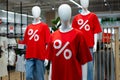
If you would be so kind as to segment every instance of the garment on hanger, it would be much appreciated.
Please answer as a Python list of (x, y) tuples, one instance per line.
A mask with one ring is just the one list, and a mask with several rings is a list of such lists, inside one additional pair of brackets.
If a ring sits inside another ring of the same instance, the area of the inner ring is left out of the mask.
[(14, 70), (21, 72), (25, 72), (25, 61), (24, 54), (20, 55), (22, 56), (18, 55), (17, 56), (16, 69)]
[(8, 63), (8, 57), (7, 50), (8, 46), (7, 42), (8, 44), (7, 37), (0, 37), (0, 40), (1, 52), (0, 65), (0, 77), (2, 77), (8, 75), (7, 67)]
[(9, 58), (8, 56), (9, 63), (7, 63), (11, 66), (14, 66), (16, 61), (16, 54), (14, 50), (12, 49), (10, 50), (9, 51)]
[(1, 57), (0, 60), (0, 77), (2, 77), (8, 75), (7, 66), (7, 61), (8, 63), (7, 59), (8, 60), (5, 53), (3, 52)]

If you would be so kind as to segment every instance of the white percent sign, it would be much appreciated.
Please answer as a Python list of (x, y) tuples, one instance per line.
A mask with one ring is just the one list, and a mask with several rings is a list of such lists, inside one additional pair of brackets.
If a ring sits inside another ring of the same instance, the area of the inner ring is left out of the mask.
[(33, 37), (34, 39), (34, 41), (38, 41), (39, 39), (39, 35), (35, 33), (39, 32), (38, 31), (38, 30), (33, 31), (33, 29), (29, 29), (28, 34), (29, 35), (30, 35), (29, 41), (30, 39), (31, 41)]
[(89, 31), (90, 29), (90, 25), (86, 23), (88, 23), (88, 20), (87, 20), (84, 22), (81, 18), (80, 20), (79, 18), (78, 23), (81, 27), (78, 29), (82, 29), (84, 27), (86, 31)]
[[(61, 40), (55, 40), (53, 45), (55, 49), (60, 49), (57, 53), (56, 56), (59, 56), (64, 51), (64, 54), (63, 55), (64, 55), (64, 57), (67, 60), (70, 59), (72, 57), (72, 53), (71, 50), (68, 49), (65, 49), (71, 43), (67, 42), (64, 44), (64, 46), (62, 47), (62, 43)], [(67, 52), (69, 55), (67, 55)], [(61, 48), (61, 49), (60, 48)]]

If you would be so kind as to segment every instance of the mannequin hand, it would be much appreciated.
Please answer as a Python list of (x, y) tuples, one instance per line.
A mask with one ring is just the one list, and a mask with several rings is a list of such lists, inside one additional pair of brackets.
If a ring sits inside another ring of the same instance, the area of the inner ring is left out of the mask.
[(45, 68), (48, 64), (48, 60), (46, 59), (45, 59), (44, 64)]
[(97, 49), (95, 44), (93, 47), (93, 52), (96, 52)]

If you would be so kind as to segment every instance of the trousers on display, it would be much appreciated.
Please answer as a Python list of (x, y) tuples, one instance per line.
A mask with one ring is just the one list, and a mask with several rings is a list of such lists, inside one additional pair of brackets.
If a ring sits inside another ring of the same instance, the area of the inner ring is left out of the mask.
[(43, 60), (33, 59), (27, 59), (26, 62), (26, 80), (44, 80), (44, 68), (45, 70), (44, 65), (44, 61)]

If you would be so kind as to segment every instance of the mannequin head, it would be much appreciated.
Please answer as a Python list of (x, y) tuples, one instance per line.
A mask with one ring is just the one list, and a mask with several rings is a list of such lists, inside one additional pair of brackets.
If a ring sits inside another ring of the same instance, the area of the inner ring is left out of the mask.
[(61, 20), (61, 21), (65, 22), (70, 20), (71, 18), (71, 11), (72, 13), (71, 8), (68, 4), (63, 4), (59, 6), (61, 7), (58, 8), (58, 14)]
[(81, 6), (84, 8), (88, 8), (89, 4), (89, 0), (80, 0)]
[(40, 7), (36, 6), (35, 5), (32, 9), (32, 14), (34, 18), (39, 18), (41, 14), (41, 10)]

